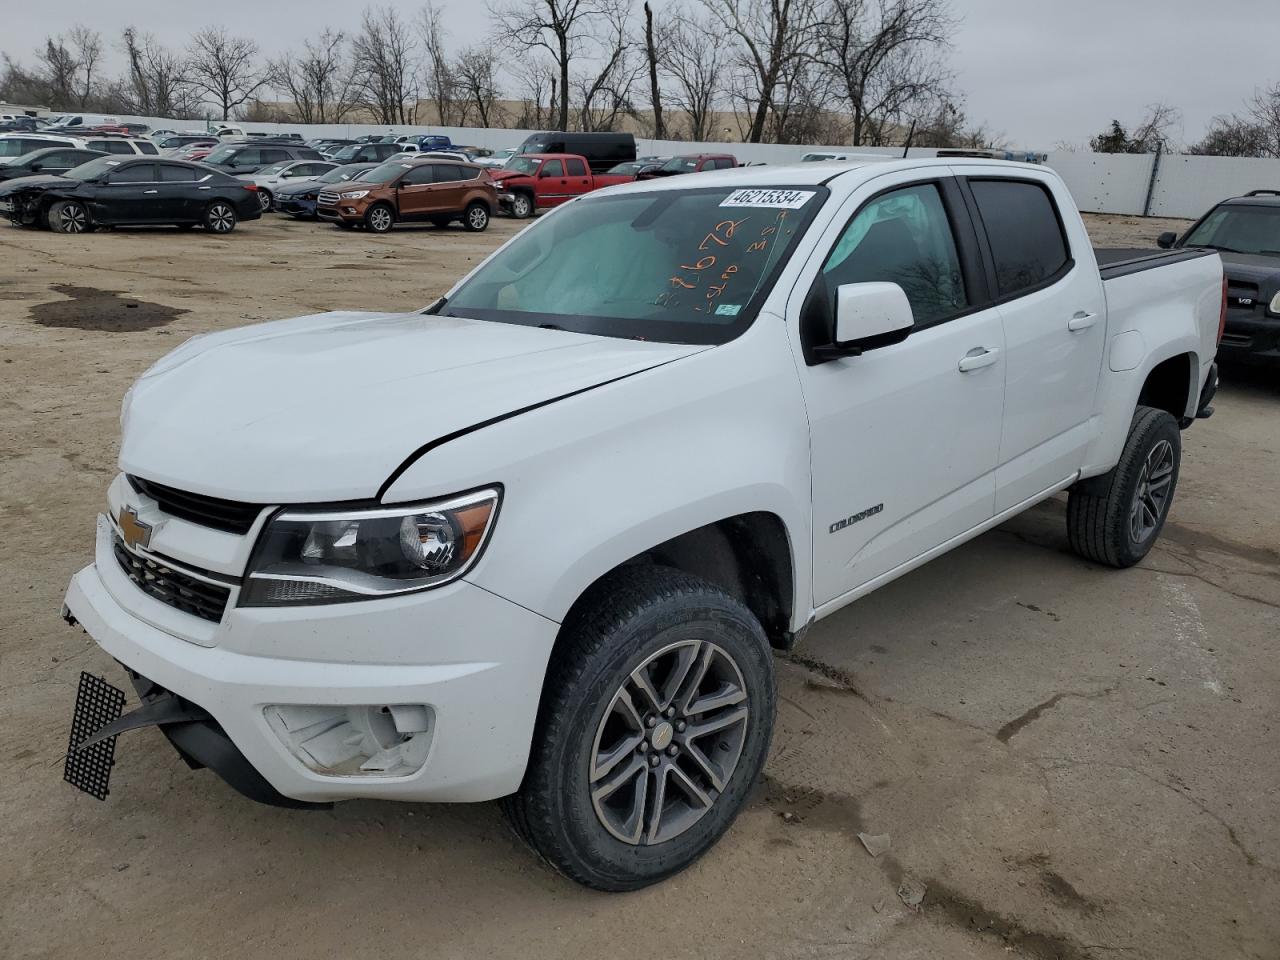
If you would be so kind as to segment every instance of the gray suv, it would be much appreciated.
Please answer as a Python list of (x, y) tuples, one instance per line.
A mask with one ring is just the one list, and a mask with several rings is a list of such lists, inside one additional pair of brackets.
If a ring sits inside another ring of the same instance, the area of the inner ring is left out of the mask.
[(324, 160), (322, 156), (314, 149), (298, 143), (270, 142), (255, 141), (227, 143), (216, 148), (200, 162), (233, 175), (251, 174), (266, 166), (281, 162), (301, 160)]

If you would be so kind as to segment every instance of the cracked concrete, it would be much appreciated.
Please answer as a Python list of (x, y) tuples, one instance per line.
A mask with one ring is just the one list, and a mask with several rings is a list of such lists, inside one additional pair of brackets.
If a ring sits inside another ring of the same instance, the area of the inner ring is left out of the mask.
[[(78, 238), (0, 229), (0, 514), (18, 535), (0, 561), (0, 923), (0, 954), (6, 958), (102, 956), (168, 960), (244, 952), (315, 957), (423, 958), (607, 956), (614, 944), (659, 941), (674, 960), (739, 960), (744, 957), (988, 960), (1005, 957), (1275, 960), (1280, 939), (1280, 665), (1276, 654), (1280, 577), (1280, 391), (1267, 376), (1227, 373), (1214, 418), (1187, 431), (1181, 484), (1161, 544), (1139, 568), (1120, 572), (1093, 567), (1067, 552), (1061, 499), (1050, 501), (815, 625), (795, 654), (778, 658), (779, 716), (765, 779), (725, 840), (692, 869), (660, 887), (616, 898), (584, 892), (550, 873), (509, 836), (493, 804), (438, 807), (356, 802), (313, 814), (264, 808), (245, 801), (207, 772), (190, 772), (154, 730), (122, 736), (110, 798), (102, 804), (61, 783), (59, 766), (77, 676), (82, 667), (123, 682), (116, 664), (56, 616), (68, 576), (87, 559), (116, 441), (120, 395), (155, 358), (194, 333), (323, 309), (409, 309), (427, 301), (519, 224), (499, 219), (487, 235), (412, 229), (376, 239), (267, 218), (226, 239), (141, 230)], [(164, 327), (120, 334), (37, 325), (29, 307), (61, 299), (52, 284), (115, 290), (138, 301), (187, 308)], [(1166, 226), (1129, 218), (1089, 218), (1115, 244), (1139, 245)], [(909, 910), (895, 893), (906, 873), (927, 885), (920, 912)], [(857, 832), (891, 835), (892, 851), (872, 859)], [(378, 270), (326, 271), (331, 262), (377, 256)]]

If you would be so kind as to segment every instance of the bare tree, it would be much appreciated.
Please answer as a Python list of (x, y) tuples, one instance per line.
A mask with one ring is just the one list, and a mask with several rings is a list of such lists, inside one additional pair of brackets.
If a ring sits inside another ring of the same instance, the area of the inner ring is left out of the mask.
[[(519, 83), (522, 95), (520, 113), (513, 119), (516, 128), (537, 129), (551, 126), (558, 113), (558, 71), (556, 66), (547, 62), (540, 57), (534, 56), (519, 61), (513, 72)], [(544, 101), (547, 105), (543, 108)]]
[(417, 44), (412, 32), (393, 7), (366, 8), (362, 17), (361, 31), (352, 41), (353, 70), (361, 80), (362, 101), (374, 115), (377, 122), (390, 125), (412, 123), (416, 117), (417, 85), (414, 78), (417, 71)]
[(152, 35), (139, 33), (133, 26), (123, 29), (121, 41), (128, 63), (128, 74), (124, 89), (128, 109), (139, 115), (166, 117), (190, 117), (198, 103), (198, 98), (193, 98), (184, 63), (179, 56), (161, 45)]
[(585, 131), (613, 129), (621, 113), (635, 114), (631, 93), (643, 67), (632, 55), (633, 47), (628, 35), (629, 12), (625, 0), (607, 0), (587, 37), (593, 52), (590, 62), (594, 69), (573, 78), (573, 88), (578, 97), (579, 128)]
[(645, 20), (645, 45), (650, 84), (650, 101), (653, 114), (653, 136), (657, 139), (665, 139), (662, 100), (659, 83), (659, 53), (655, 33), (653, 12), (650, 4), (647, 0), (643, 5)]
[(343, 33), (327, 29), (314, 39), (307, 39), (300, 54), (287, 53), (271, 64), (272, 83), (290, 97), (298, 122), (322, 124), (342, 121), (352, 108), (356, 86), (347, 56), (347, 41)]
[(270, 72), (260, 64), (257, 44), (250, 38), (229, 36), (223, 27), (207, 27), (194, 35), (187, 52), (187, 76), (192, 87), (213, 106), (223, 120), (229, 119), (233, 110), (252, 98), (269, 83)]
[(1173, 147), (1173, 128), (1181, 125), (1181, 112), (1167, 103), (1150, 104), (1142, 121), (1130, 132), (1117, 120), (1112, 120), (1109, 128), (1090, 140), (1091, 151), (1099, 153), (1121, 153), (1144, 154), (1160, 151), (1167, 151)]
[(792, 62), (803, 57), (813, 38), (816, 21), (815, 0), (700, 0), (718, 26), (718, 36), (707, 37), (708, 46), (727, 41), (737, 46), (736, 65), (740, 72), (731, 91), (749, 112), (750, 120), (744, 138), (749, 142), (761, 142), (779, 81)]
[(49, 106), (58, 110), (71, 109), (75, 104), (75, 93), (79, 64), (76, 58), (66, 45), (62, 37), (46, 37), (44, 47), (37, 51), (37, 59), (41, 76), (47, 92), (46, 97)]
[(498, 66), (498, 55), (489, 44), (479, 44), (462, 50), (454, 66), (459, 92), (469, 106), (474, 107), (481, 127), (490, 127), (494, 119), (499, 91), (497, 82)]
[(557, 130), (567, 130), (569, 125), (571, 76), (572, 65), (579, 59), (604, 60), (608, 53), (600, 50), (594, 32), (602, 20), (609, 23), (612, 12), (624, 0), (503, 0), (496, 4), (490, 0), (489, 12), (493, 25), (492, 41), (519, 56), (540, 50), (551, 54), (556, 70), (556, 81), (553, 96)]
[(851, 144), (884, 143), (886, 128), (910, 112), (911, 105), (931, 104), (948, 77), (938, 55), (945, 47), (956, 26), (948, 0), (827, 0), (820, 14), (821, 27), (816, 34), (815, 60), (839, 79), (851, 118)]
[(671, 105), (684, 114), (688, 125), (687, 135), (689, 140), (700, 141), (710, 138), (713, 109), (720, 95), (725, 54), (721, 45), (707, 41), (713, 30), (708, 22), (676, 17), (664, 32), (662, 65), (666, 74), (673, 82), (667, 86)]
[(420, 11), (417, 24), (425, 56), (426, 84), (428, 95), (436, 109), (439, 124), (450, 126), (457, 125), (463, 120), (459, 115), (459, 98), (453, 69), (447, 49), (447, 32), (441, 24), (441, 13), (434, 3), (429, 0)]
[(99, 93), (98, 88), (99, 81), (98, 72), (103, 52), (103, 44), (101, 34), (82, 25), (75, 25), (69, 33), (69, 39), (74, 48), (77, 65), (75, 87), (75, 94), (78, 109), (85, 110)]
[(1271, 156), (1271, 139), (1266, 128), (1250, 119), (1233, 115), (1214, 117), (1204, 137), (1188, 149), (1189, 153), (1197, 155), (1226, 156), (1261, 158)]
[(1248, 103), (1249, 116), (1253, 124), (1261, 130), (1265, 136), (1267, 156), (1280, 157), (1280, 82), (1276, 82), (1273, 86), (1257, 91)]

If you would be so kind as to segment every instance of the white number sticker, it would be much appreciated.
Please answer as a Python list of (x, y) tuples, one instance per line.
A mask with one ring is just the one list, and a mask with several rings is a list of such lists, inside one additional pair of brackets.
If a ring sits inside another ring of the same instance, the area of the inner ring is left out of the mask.
[(758, 207), (780, 209), (801, 209), (814, 195), (814, 191), (754, 188), (735, 190), (722, 202), (719, 207)]

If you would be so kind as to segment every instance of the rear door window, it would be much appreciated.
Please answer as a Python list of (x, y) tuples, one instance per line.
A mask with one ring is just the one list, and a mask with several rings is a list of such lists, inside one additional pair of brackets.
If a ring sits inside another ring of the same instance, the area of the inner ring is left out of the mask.
[(155, 171), (155, 165), (150, 163), (138, 163), (115, 169), (108, 177), (108, 182), (114, 184), (155, 182), (156, 178)]
[(571, 176), (585, 176), (587, 172), (585, 164), (581, 159), (575, 158), (571, 158), (565, 161), (568, 175)]
[(177, 165), (161, 164), (159, 168), (161, 182), (196, 182), (198, 173), (193, 169)]
[(1053, 200), (1046, 187), (1034, 181), (993, 180), (969, 180), (991, 251), (996, 273), (998, 296), (1003, 300), (1048, 283), (1070, 264), (1071, 259), (1061, 220)]
[(261, 151), (262, 162), (267, 163), (275, 163), (287, 161), (293, 159), (288, 151), (281, 149), (265, 149)]
[(439, 183), (447, 183), (456, 182), (463, 179), (461, 168), (453, 164), (439, 163), (430, 165), (434, 168), (434, 182)]
[(137, 151), (144, 155), (158, 155), (158, 150), (155, 144), (147, 140), (135, 140)]

